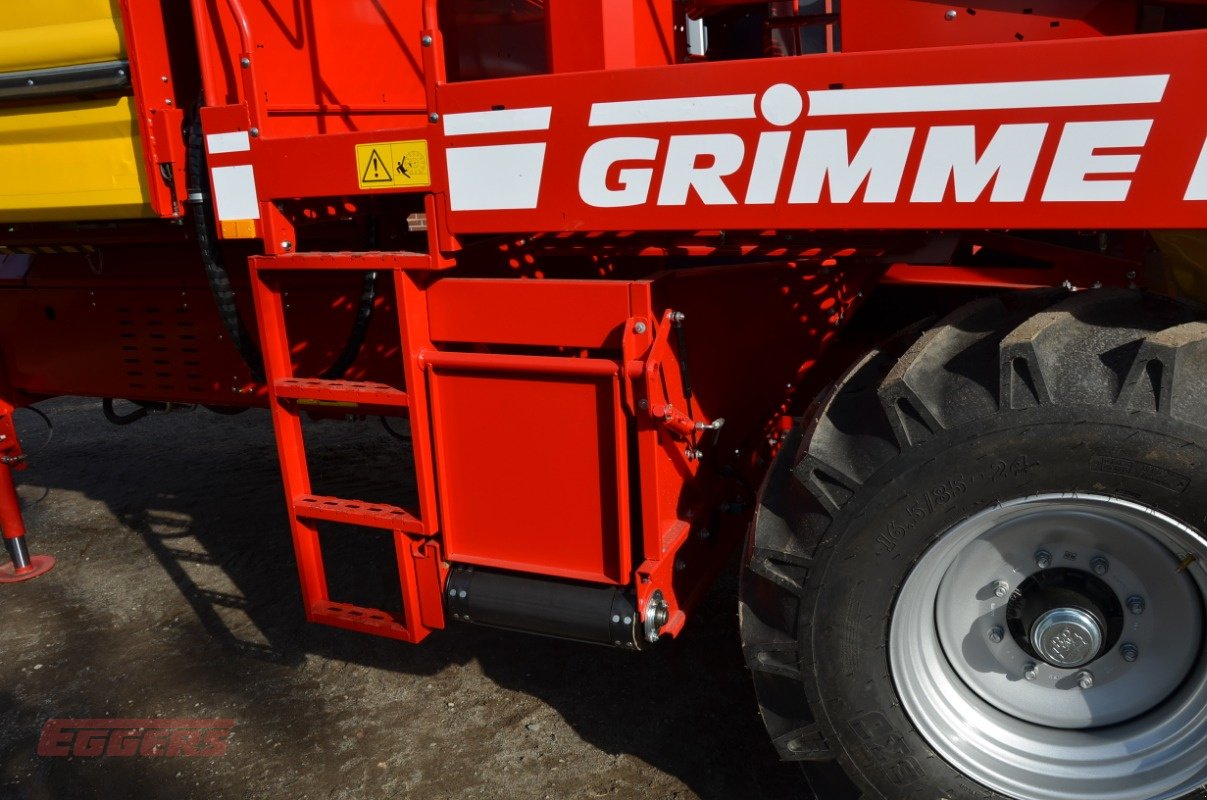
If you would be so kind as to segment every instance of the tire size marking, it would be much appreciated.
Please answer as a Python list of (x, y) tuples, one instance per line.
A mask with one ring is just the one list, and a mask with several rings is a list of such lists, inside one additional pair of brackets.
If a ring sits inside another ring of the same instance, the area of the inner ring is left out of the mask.
[(889, 520), (875, 542), (877, 555), (882, 555), (896, 549), (900, 541), (919, 524), (937, 511), (941, 511), (957, 498), (965, 493), (970, 485), (991, 483), (1025, 474), (1040, 464), (1024, 454), (1020, 454), (1009, 460), (999, 459), (985, 468), (971, 474), (959, 473), (938, 484), (918, 493), (909, 495), (907, 499), (906, 516)]
[(855, 717), (850, 720), (849, 726), (866, 748), (869, 758), (893, 764), (887, 771), (890, 778), (896, 786), (903, 787), (915, 782), (922, 777), (921, 767), (911, 755), (903, 736), (896, 732), (882, 713), (873, 711)]
[(1091, 470), (1118, 476), (1133, 477), (1181, 494), (1189, 486), (1190, 478), (1156, 465), (1134, 460), (1111, 456), (1094, 456), (1091, 460)]

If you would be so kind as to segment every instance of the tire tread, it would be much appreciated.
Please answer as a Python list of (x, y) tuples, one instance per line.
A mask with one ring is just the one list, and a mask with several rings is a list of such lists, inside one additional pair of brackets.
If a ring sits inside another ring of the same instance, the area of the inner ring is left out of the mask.
[[(740, 609), (745, 656), (772, 742), (783, 759), (802, 762), (817, 797), (833, 800), (883, 797), (860, 783), (859, 770), (826, 736), (825, 706), (842, 700), (823, 696), (817, 681), (817, 640), (841, 628), (843, 620), (817, 620), (813, 571), (819, 550), (832, 539), (831, 525), (838, 516), (859, 517), (861, 491), (879, 482), (901, 456), (935, 438), (973, 430), (987, 418), (1049, 406), (1094, 406), (1169, 417), (1207, 429), (1207, 323), (1191, 305), (1134, 291), (1101, 289), (1072, 293), (1057, 289), (1038, 289), (985, 298), (956, 309), (928, 331), (914, 325), (857, 361), (821, 400), (770, 471), (748, 546)], [(999, 797), (953, 773), (954, 798)]]

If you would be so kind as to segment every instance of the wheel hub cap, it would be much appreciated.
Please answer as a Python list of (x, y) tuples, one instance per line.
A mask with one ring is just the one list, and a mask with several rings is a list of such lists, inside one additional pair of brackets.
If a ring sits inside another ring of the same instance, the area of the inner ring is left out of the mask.
[(1031, 634), (1031, 643), (1040, 656), (1049, 664), (1057, 667), (1072, 668), (1083, 666), (1096, 658), (1103, 644), (1103, 631), (1095, 618), (1089, 613), (1079, 608), (1056, 608), (1045, 613), (1036, 621)]

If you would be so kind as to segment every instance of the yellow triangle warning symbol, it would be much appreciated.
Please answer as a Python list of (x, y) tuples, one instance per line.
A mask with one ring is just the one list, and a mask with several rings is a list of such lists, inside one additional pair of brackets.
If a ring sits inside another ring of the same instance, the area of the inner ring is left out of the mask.
[(371, 183), (393, 183), (393, 177), (389, 168), (381, 157), (376, 149), (373, 149), (363, 171), (360, 181), (362, 184)]

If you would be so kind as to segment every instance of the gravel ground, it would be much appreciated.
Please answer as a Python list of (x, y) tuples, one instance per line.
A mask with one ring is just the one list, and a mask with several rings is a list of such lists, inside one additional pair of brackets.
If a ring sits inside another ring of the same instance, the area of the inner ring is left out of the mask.
[[(527, 798), (640, 798), (782, 800), (807, 797), (793, 766), (778, 763), (766, 739), (738, 646), (735, 576), (723, 577), (680, 639), (641, 655), (459, 625), (414, 646), (304, 623), (268, 414), (262, 410), (225, 418), (203, 410), (153, 417), (120, 429), (103, 421), (98, 401), (63, 398), (39, 405), (55, 422), (49, 444), (44, 424), (28, 411), (16, 414), (31, 466), (17, 475), (33, 551), (58, 558), (55, 571), (30, 583), (2, 586), (4, 634), (0, 660), (0, 797), (7, 798)], [(35, 750), (44, 721), (53, 718), (220, 717), (236, 720), (228, 751), (223, 757), (38, 757)], [(406, 502), (407, 449), (371, 422), (310, 424), (308, 438), (317, 491), (368, 500)], [(348, 600), (365, 602), (391, 595), (391, 567), (376, 534), (323, 534), (333, 582)]]

